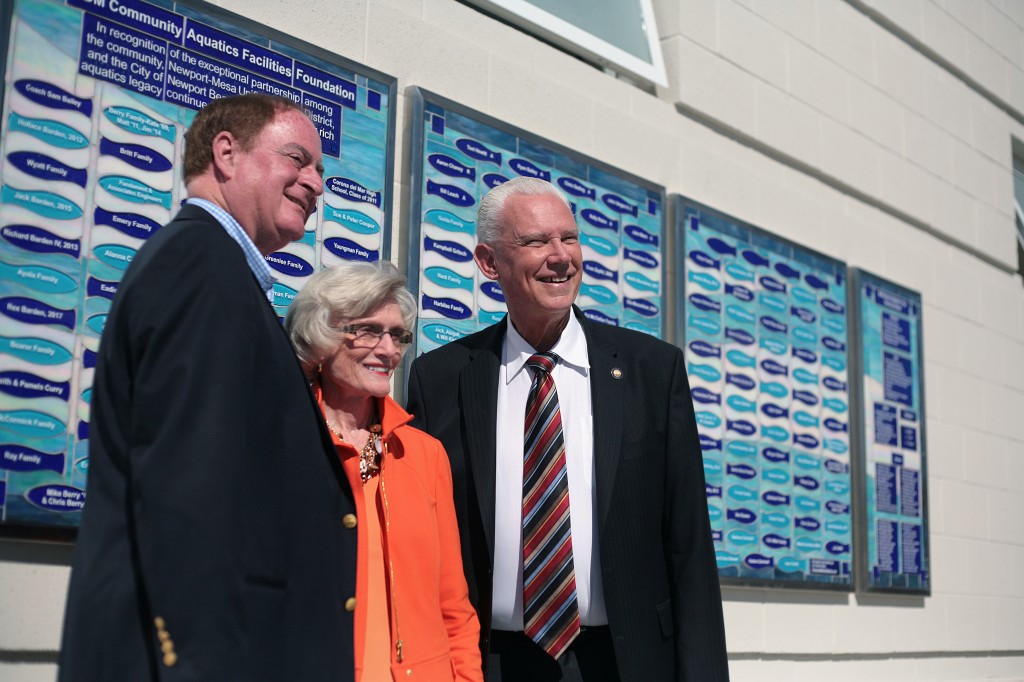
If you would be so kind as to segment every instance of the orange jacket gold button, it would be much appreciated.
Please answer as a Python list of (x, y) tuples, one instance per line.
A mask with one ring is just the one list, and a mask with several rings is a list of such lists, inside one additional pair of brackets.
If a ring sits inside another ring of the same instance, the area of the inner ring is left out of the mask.
[(353, 612), (356, 606), (356, 599), (353, 597), (349, 597), (345, 602), (345, 610), (348, 612)]
[(353, 514), (345, 514), (342, 519), (343, 525), (346, 529), (354, 529), (357, 525), (357, 517)]

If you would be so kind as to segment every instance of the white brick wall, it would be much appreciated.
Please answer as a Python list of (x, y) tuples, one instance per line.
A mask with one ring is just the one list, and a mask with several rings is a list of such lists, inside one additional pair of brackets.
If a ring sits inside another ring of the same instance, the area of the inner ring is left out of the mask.
[[(310, 0), (301, 7), (285, 0), (221, 0), (218, 5), (399, 78), (393, 249), (397, 263), (405, 262), (408, 169), (405, 160), (406, 86), (418, 85), (614, 165), (787, 238), (919, 291), (923, 296), (933, 595), (925, 598), (726, 589), (725, 611), (733, 681), (1024, 680), (1024, 289), (1018, 276), (1012, 217), (1011, 137), (1024, 138), (1024, 1), (1007, 0), (654, 0), (670, 85), (648, 92), (611, 76), (453, 0)], [(0, 679), (17, 681), (53, 679), (53, 664), (18, 663), (4, 652), (33, 652), (32, 661), (55, 655), (68, 570), (58, 561), (34, 562), (0, 544)]]
[(0, 561), (0, 602), (3, 606), (0, 622), (0, 650), (28, 650), (37, 649), (56, 651), (59, 647), (61, 625), (63, 621), (64, 597), (69, 570), (66, 566), (21, 562), (29, 553), (28, 548), (21, 548), (18, 562)]

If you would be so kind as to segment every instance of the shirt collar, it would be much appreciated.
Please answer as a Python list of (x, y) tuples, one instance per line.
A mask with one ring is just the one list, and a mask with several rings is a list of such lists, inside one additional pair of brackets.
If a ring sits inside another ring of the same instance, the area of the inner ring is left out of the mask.
[[(561, 364), (585, 377), (589, 375), (590, 368), (585, 335), (581, 326), (575, 315), (570, 310), (569, 319), (558, 340), (551, 351), (559, 356)], [(519, 373), (525, 369), (527, 360), (538, 352), (519, 333), (508, 317), (502, 351), (502, 364), (505, 370), (505, 383), (511, 383)]]
[[(386, 441), (394, 430), (412, 421), (413, 416), (405, 411), (389, 394), (381, 398), (375, 398), (377, 410), (381, 418), (382, 438)], [(314, 398), (322, 413), (324, 408), (322, 393), (322, 387), (318, 379), (314, 378), (311, 384), (311, 388)], [(332, 439), (337, 440), (337, 435), (331, 430)]]
[(259, 251), (252, 240), (233, 216), (217, 204), (206, 199), (191, 197), (185, 201), (190, 205), (201, 207), (208, 212), (239, 245), (242, 249), (249, 267), (262, 289), (267, 295), (269, 300), (273, 284), (277, 281), (264, 257)]

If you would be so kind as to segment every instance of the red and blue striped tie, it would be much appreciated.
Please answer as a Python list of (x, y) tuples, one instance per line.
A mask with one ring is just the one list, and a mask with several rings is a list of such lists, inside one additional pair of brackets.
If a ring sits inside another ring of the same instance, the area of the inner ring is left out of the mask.
[(523, 601), (525, 634), (556, 659), (565, 651), (581, 630), (574, 573), (570, 527), (569, 496), (564, 443), (557, 394), (551, 374), (559, 359), (554, 353), (542, 353), (531, 357), (526, 363), (535, 373), (526, 404), (523, 497)]

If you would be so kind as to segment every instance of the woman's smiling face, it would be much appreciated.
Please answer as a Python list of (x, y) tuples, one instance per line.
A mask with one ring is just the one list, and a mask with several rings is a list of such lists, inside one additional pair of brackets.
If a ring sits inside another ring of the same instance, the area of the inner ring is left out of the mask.
[[(321, 382), (335, 385), (346, 397), (382, 397), (389, 394), (391, 376), (406, 347), (398, 345), (390, 334), (386, 333), (376, 340), (359, 341), (354, 334), (344, 333), (334, 354), (323, 362)], [(338, 326), (375, 325), (384, 330), (403, 329), (403, 316), (397, 303), (388, 302), (366, 316), (344, 321)]]

